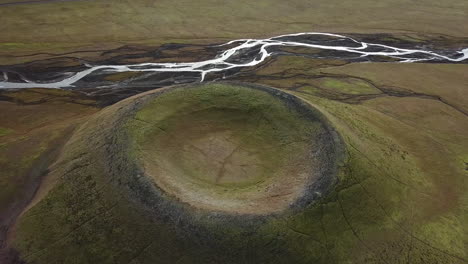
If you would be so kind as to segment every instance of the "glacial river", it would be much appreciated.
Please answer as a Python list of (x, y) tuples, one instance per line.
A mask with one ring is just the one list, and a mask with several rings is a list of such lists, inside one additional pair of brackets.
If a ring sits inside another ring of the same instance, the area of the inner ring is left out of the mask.
[[(230, 41), (219, 46), (226, 46), (225, 50), (211, 59), (195, 62), (161, 63), (145, 63), (122, 65), (87, 65), (87, 69), (75, 73), (71, 76), (48, 82), (42, 82), (30, 80), (23, 78), (23, 82), (9, 82), (7, 73), (3, 73), (5, 80), (0, 82), (0, 89), (41, 88), (72, 88), (75, 83), (94, 72), (101, 71), (110, 73), (119, 72), (195, 72), (200, 74), (200, 81), (204, 81), (207, 74), (214, 72), (222, 72), (233, 68), (250, 67), (260, 64), (274, 54), (269, 48), (274, 47), (298, 47), (334, 51), (342, 53), (352, 53), (359, 57), (377, 56), (386, 57), (397, 62), (408, 63), (428, 61), (445, 62), (461, 62), (468, 59), (468, 48), (452, 52), (454, 54), (446, 55), (428, 50), (400, 48), (381, 44), (363, 42), (347, 36), (337, 34), (325, 33), (308, 32), (304, 33), (289, 34), (263, 39), (241, 39)], [(255, 51), (250, 57), (239, 62), (234, 59), (241, 54), (250, 54)]]

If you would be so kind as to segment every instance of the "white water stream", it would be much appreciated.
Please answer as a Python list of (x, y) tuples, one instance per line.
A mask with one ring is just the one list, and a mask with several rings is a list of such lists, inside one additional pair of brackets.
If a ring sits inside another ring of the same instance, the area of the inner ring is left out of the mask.
[[(89, 66), (89, 68), (76, 73), (72, 76), (58, 81), (47, 82), (35, 82), (24, 79), (25, 82), (9, 82), (7, 77), (5, 81), (0, 82), (0, 89), (39, 88), (64, 88), (71, 87), (78, 81), (94, 72), (99, 70), (111, 73), (114, 72), (198, 72), (201, 76), (201, 81), (204, 81), (206, 75), (212, 72), (219, 72), (234, 68), (256, 66), (273, 54), (266, 48), (275, 46), (298, 47), (354, 53), (360, 57), (371, 56), (381, 56), (390, 57), (400, 62), (413, 62), (433, 60), (451, 62), (460, 62), (468, 59), (468, 48), (456, 52), (460, 55), (453, 57), (449, 57), (429, 50), (407, 49), (399, 48), (386, 45), (362, 42), (346, 36), (328, 33), (307, 32), (283, 35), (264, 39), (244, 39), (234, 40), (219, 46), (225, 46), (237, 43), (240, 44), (226, 50), (219, 55), (212, 59), (197, 62), (167, 63), (146, 63), (122, 65), (109, 65)], [(308, 37), (308, 39), (315, 37), (326, 37), (340, 41), (346, 41), (353, 44), (348, 46), (343, 46), (319, 44), (313, 44), (305, 42), (293, 41), (294, 37)], [(248, 51), (250, 49), (259, 49), (258, 53), (253, 56), (249, 61), (242, 63), (237, 63), (227, 62), (232, 58), (242, 52)]]

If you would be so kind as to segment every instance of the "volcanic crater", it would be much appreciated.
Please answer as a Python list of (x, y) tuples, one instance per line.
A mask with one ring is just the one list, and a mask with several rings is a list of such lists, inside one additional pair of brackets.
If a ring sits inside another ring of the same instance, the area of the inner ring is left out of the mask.
[[(338, 165), (343, 157), (341, 139), (322, 114), (314, 108), (291, 95), (270, 87), (235, 83), (213, 83), (199, 85), (177, 86), (149, 92), (128, 99), (108, 108), (94, 122), (113, 122), (112, 136), (102, 133), (104, 141), (112, 140), (106, 152), (106, 157), (112, 177), (128, 184), (131, 195), (157, 211), (161, 198), (206, 212), (214, 212), (231, 215), (267, 215), (282, 212), (293, 207), (305, 205), (322, 196), (337, 179)], [(95, 126), (94, 135), (100, 135), (99, 126)], [(100, 121), (104, 116), (108, 121)]]

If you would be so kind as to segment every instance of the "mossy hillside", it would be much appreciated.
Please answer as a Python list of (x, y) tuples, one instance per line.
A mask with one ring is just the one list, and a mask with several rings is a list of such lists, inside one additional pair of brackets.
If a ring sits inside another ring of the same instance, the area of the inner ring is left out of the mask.
[[(437, 199), (432, 199), (438, 187), (429, 171), (442, 165), (423, 158), (428, 154), (414, 147), (413, 138), (407, 135), (423, 136), (421, 144), (433, 144), (423, 131), (404, 125), (369, 106), (345, 104), (302, 94), (296, 94), (321, 109), (342, 135), (347, 144), (348, 160), (335, 189), (320, 201), (301, 210), (265, 221), (255, 227), (255, 231), (241, 226), (221, 225), (209, 218), (195, 218), (194, 222), (203, 224), (210, 235), (198, 240), (193, 238), (187, 228), (176, 223), (162, 224), (154, 220), (133, 204), (112, 179), (106, 178), (106, 166), (100, 159), (104, 143), (96, 131), (112, 131), (116, 124), (106, 116), (122, 104), (101, 113), (101, 118), (87, 123), (94, 133), (83, 129), (74, 136), (54, 175), (64, 175), (55, 188), (40, 202), (25, 214), (18, 225), (15, 244), (26, 259), (38, 263), (65, 262), (72, 259), (77, 263), (153, 263), (157, 261), (161, 263), (204, 263), (380, 263), (462, 263), (466, 253), (463, 247), (463, 226), (458, 205), (450, 205), (445, 212), (437, 211)], [(451, 164), (452, 153), (440, 149), (432, 157), (446, 156), (443, 163)], [(208, 241), (215, 241), (216, 246), (212, 246)], [(453, 175), (459, 175), (460, 171), (455, 170)], [(458, 156), (453, 162), (461, 160)], [(198, 228), (191, 227), (192, 232)]]
[[(324, 201), (325, 208), (335, 207), (335, 216), (341, 215), (341, 223), (331, 224), (333, 221), (322, 220), (323, 225), (313, 225), (309, 222), (299, 222), (299, 227), (303, 227), (304, 233), (319, 239), (323, 246), (330, 242), (330, 238), (336, 237), (334, 233), (343, 225), (348, 227), (348, 240), (353, 240), (363, 248), (363, 258), (378, 263), (392, 263), (405, 260), (415, 263), (433, 261), (440, 263), (461, 263), (466, 256), (463, 244), (464, 236), (460, 206), (442, 201), (446, 210), (440, 210), (440, 193), (444, 188), (430, 171), (437, 170), (441, 163), (429, 163), (432, 158), (449, 155), (444, 149), (433, 149), (432, 155), (428, 155), (426, 150), (418, 150), (415, 145), (434, 146), (433, 139), (426, 136), (427, 131), (422, 131), (406, 126), (371, 107), (349, 105), (302, 94), (297, 95), (319, 107), (328, 114), (347, 143), (349, 156), (347, 177), (336, 188), (336, 194)], [(342, 260), (349, 258), (346, 254), (356, 254), (356, 250), (342, 241), (346, 236), (341, 236), (339, 241), (334, 240), (328, 247), (337, 249), (342, 246)], [(444, 178), (459, 186), (458, 196), (466, 186), (460, 182), (461, 170), (454, 170)], [(327, 212), (319, 207), (315, 208), (315, 213), (325, 216)], [(444, 164), (451, 164), (450, 158), (444, 158)], [(408, 252), (405, 256), (399, 252)], [(334, 258), (341, 254), (332, 254)], [(323, 232), (306, 232), (311, 230)]]
[(3, 225), (18, 215), (23, 207), (32, 196), (37, 183), (47, 167), (53, 153), (57, 151), (77, 123), (81, 122), (84, 117), (94, 112), (94, 108), (76, 104), (60, 102), (60, 94), (51, 91), (48, 95), (37, 93), (33, 91), (27, 91), (15, 92), (11, 91), (3, 95), (13, 98), (26, 98), (30, 101), (39, 101), (46, 97), (51, 101), (58, 100), (54, 103), (44, 102), (41, 106), (35, 105), (23, 105), (7, 102), (0, 102), (0, 111), (5, 114), (0, 116), (0, 121), (4, 127), (0, 127), (0, 190), (0, 218)]
[[(159, 246), (153, 251), (157, 252), (163, 250), (172, 254), (181, 253), (176, 250), (176, 245), (172, 246), (170, 232), (164, 227), (151, 222), (133, 209), (127, 199), (122, 199), (121, 192), (109, 183), (109, 179), (101, 176), (106, 174), (103, 163), (96, 163), (97, 158), (102, 152), (100, 147), (89, 153), (82, 147), (89, 145), (88, 135), (92, 140), (96, 135), (92, 133), (85, 133), (81, 130), (76, 133), (85, 137), (76, 136), (71, 139), (64, 156), (59, 159), (57, 165), (51, 168), (50, 178), (55, 179), (55, 185), (48, 195), (29, 211), (19, 225), (20, 232), (14, 242), (15, 246), (23, 249), (25, 253), (22, 257), (27, 261), (42, 263), (49, 263), (54, 261), (65, 262), (69, 260), (70, 255), (76, 263), (114, 263), (118, 259), (123, 262), (131, 262), (133, 258), (138, 257), (138, 251), (142, 250), (153, 242)], [(94, 125), (105, 127), (113, 123), (100, 123)], [(44, 230), (50, 228), (47, 234), (40, 235)], [(99, 146), (99, 142), (93, 141), (94, 147)], [(72, 243), (78, 247), (69, 247)], [(163, 248), (159, 245), (168, 245)]]
[(14, 132), (14, 130), (8, 128), (0, 127), (0, 137), (8, 135)]
[[(245, 255), (246, 261), (258, 260), (262, 258), (274, 259), (271, 255), (263, 254), (262, 239), (255, 236), (250, 229), (240, 229), (243, 243), (238, 247), (233, 248), (225, 241), (234, 238), (221, 236), (229, 226), (218, 224), (216, 229), (224, 232), (212, 230), (208, 236), (202, 228), (196, 226), (190, 227), (166, 224), (160, 219), (153, 219), (143, 210), (130, 201), (117, 182), (107, 177), (108, 173), (101, 158), (107, 146), (100, 135), (102, 131), (113, 133), (116, 124), (111, 109), (105, 109), (96, 120), (92, 120), (84, 127), (76, 133), (67, 146), (67, 150), (51, 170), (50, 177), (57, 179), (57, 183), (47, 196), (24, 215), (17, 228), (17, 234), (14, 245), (23, 252), (22, 257), (28, 261), (39, 263), (62, 262), (72, 259), (77, 263), (99, 262), (104, 263), (153, 263), (157, 261), (163, 263), (172, 263), (178, 259), (183, 263), (236, 263), (243, 246), (248, 244), (253, 254)], [(197, 239), (192, 236), (201, 231), (202, 237)], [(41, 232), (53, 228), (42, 236)], [(116, 105), (113, 110), (123, 105)]]

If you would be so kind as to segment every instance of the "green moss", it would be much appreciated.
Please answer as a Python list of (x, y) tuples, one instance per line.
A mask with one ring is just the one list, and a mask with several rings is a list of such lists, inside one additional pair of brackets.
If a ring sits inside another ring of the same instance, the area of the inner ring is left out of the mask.
[(114, 81), (120, 81), (128, 79), (132, 77), (138, 76), (142, 74), (139, 72), (120, 72), (122, 73), (118, 73), (107, 75), (105, 78), (105, 80), (116, 82)]
[(8, 128), (0, 127), (0, 137), (9, 135), (10, 134), (14, 132), (14, 130)]
[(318, 85), (323, 88), (346, 94), (376, 94), (381, 93), (379, 90), (370, 84), (362, 80), (356, 79), (346, 79), (324, 78), (320, 78), (318, 81)]
[[(340, 175), (340, 182), (317, 202), (299, 210), (291, 210), (263, 221), (252, 229), (227, 223), (214, 222), (212, 218), (193, 218), (190, 227), (159, 221), (149, 217), (119, 189), (125, 182), (111, 182), (106, 171), (108, 165), (100, 160), (103, 151), (95, 146), (103, 143), (96, 133), (84, 133), (72, 141), (53, 174), (63, 178), (48, 196), (26, 213), (19, 222), (15, 244), (26, 260), (37, 263), (65, 262), (72, 259), (77, 263), (97, 262), (102, 263), (166, 263), (178, 261), (185, 263), (237, 263), (385, 263), (461, 263), (466, 256), (465, 243), (466, 224), (464, 208), (447, 200), (443, 207), (437, 207), (442, 197), (446, 199), (440, 185), (431, 173), (439, 164), (426, 162), (427, 153), (411, 144), (411, 135), (416, 136), (420, 145), (430, 145), (441, 157), (446, 154), (451, 162), (443, 164), (443, 168), (458, 168), (449, 180), (463, 177), (466, 154), (455, 152), (444, 152), (434, 147), (442, 141), (434, 143), (433, 137), (427, 137), (422, 129), (404, 124), (399, 120), (365, 105), (350, 105), (296, 92), (297, 96), (321, 109), (339, 131), (346, 143), (348, 156), (347, 162)], [(138, 140), (144, 141), (152, 123), (159, 122), (163, 129), (170, 129), (173, 124), (164, 120), (179, 113), (189, 113), (195, 104), (199, 109), (235, 102), (252, 111), (267, 109), (279, 119), (290, 119), (290, 113), (269, 108), (270, 102), (256, 100), (255, 93), (237, 94), (218, 85), (210, 85), (211, 88), (161, 95), (165, 102), (156, 101), (148, 108), (137, 113), (129, 128)], [(105, 124), (105, 118), (87, 124), (97, 130), (103, 129), (112, 130), (114, 123)], [(451, 191), (461, 198), (455, 202), (467, 201), (463, 187)], [(259, 136), (269, 136), (267, 131), (260, 127)], [(190, 232), (202, 236), (200, 240), (194, 239)], [(113, 159), (121, 159), (118, 152)], [(256, 145), (256, 139), (247, 144)], [(198, 231), (199, 225), (207, 228)], [(452, 148), (450, 143), (443, 148)]]

